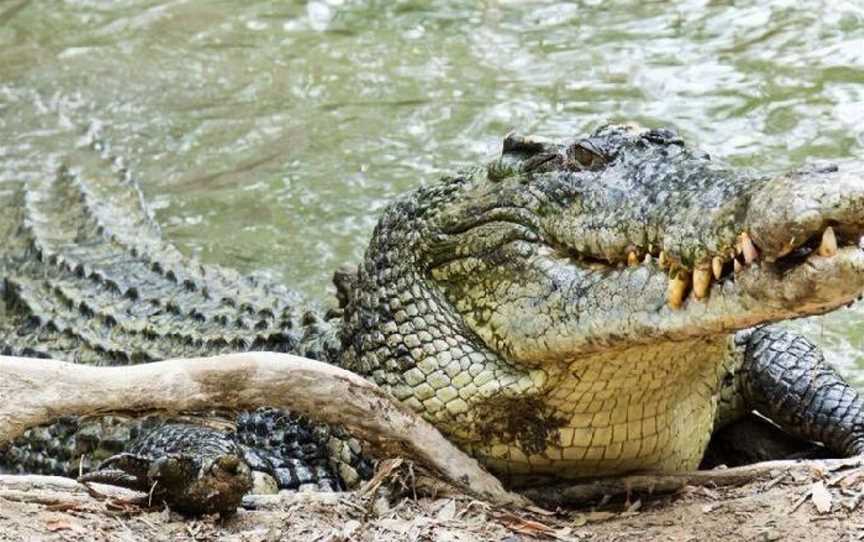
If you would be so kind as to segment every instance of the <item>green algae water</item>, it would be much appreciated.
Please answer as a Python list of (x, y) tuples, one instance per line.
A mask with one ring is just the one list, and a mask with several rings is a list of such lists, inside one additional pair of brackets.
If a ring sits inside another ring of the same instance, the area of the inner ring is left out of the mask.
[[(496, 153), (503, 135), (512, 128), (551, 137), (570, 137), (614, 120), (675, 128), (693, 143), (738, 165), (772, 172), (819, 160), (864, 159), (864, 1), (727, 1), (378, 1), (242, 2), (87, 0), (56, 2), (4, 0), (0, 6), (0, 192), (11, 191), (41, 163), (62, 162), (64, 148), (56, 134), (97, 128), (138, 179), (167, 239), (201, 261), (266, 272), (312, 298), (325, 298), (334, 268), (359, 261), (379, 211), (392, 197)], [(826, 347), (829, 358), (864, 386), (864, 306), (792, 324)]]

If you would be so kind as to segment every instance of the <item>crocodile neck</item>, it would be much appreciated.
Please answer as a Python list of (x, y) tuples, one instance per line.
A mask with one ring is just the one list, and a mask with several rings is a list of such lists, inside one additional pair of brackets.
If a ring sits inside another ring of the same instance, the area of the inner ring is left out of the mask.
[(723, 333), (682, 341), (661, 341), (580, 354), (535, 366), (516, 366), (484, 342), (459, 315), (470, 311), (456, 305), (426, 275), (436, 273), (420, 260), (422, 240), (441, 197), (458, 198), (459, 178), (418, 190), (411, 198), (400, 200), (385, 212), (371, 240), (345, 308), (345, 367), (370, 377), (429, 420), (490, 469), (518, 484), (549, 475), (576, 477), (639, 470), (681, 471), (697, 468), (717, 419), (724, 381), (740, 364), (730, 334)]

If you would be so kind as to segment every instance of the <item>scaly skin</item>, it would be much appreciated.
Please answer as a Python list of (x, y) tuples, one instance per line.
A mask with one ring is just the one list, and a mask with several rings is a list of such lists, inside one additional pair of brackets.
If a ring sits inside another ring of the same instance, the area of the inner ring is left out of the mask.
[[(89, 364), (129, 364), (177, 357), (251, 349), (282, 351), (331, 362), (338, 360), (341, 349), (336, 327), (313, 305), (301, 307), (297, 294), (255, 277), (244, 277), (232, 271), (191, 262), (161, 240), (158, 227), (144, 206), (137, 185), (119, 160), (109, 155), (100, 139), (92, 139), (76, 147), (73, 139), (58, 169), (34, 175), (23, 189), (0, 203), (9, 212), (0, 214), (0, 233), (6, 241), (0, 253), (3, 300), (0, 304), (0, 354), (66, 359)], [(273, 476), (284, 490), (312, 484), (323, 489), (337, 489), (370, 473), (370, 463), (358, 456), (352, 443), (336, 429), (311, 425), (302, 418), (251, 413), (240, 418), (238, 436), (242, 443), (252, 448), (255, 467)], [(7, 470), (73, 475), (90, 469), (163, 420), (133, 421), (117, 416), (95, 420), (66, 419), (49, 427), (33, 429), (0, 457)], [(225, 426), (225, 412), (215, 422)]]
[(762, 328), (749, 335), (743, 342), (745, 351), (739, 377), (739, 385), (745, 402), (804, 439), (822, 442), (831, 449), (847, 455), (864, 454), (864, 417), (861, 410), (859, 393), (845, 383), (835, 370), (826, 364), (822, 354), (817, 347), (804, 338), (782, 329)]
[(243, 459), (244, 451), (231, 434), (193, 425), (165, 424), (128, 444), (127, 451), (107, 459), (98, 470), (80, 477), (78, 481), (114, 484), (147, 493), (158, 503), (163, 501), (176, 511), (191, 515), (234, 513), (243, 496), (252, 488), (252, 471)]
[[(91, 363), (124, 363), (245, 348), (284, 350), (334, 362), (371, 378), (422, 414), (493, 471), (518, 483), (547, 475), (574, 478), (639, 470), (679, 471), (697, 468), (713, 429), (755, 408), (802, 437), (819, 439), (839, 453), (859, 453), (864, 407), (859, 395), (823, 365), (818, 353), (776, 330), (742, 331), (762, 324), (826, 312), (854, 301), (864, 290), (864, 253), (856, 246), (864, 228), (864, 168), (859, 164), (763, 177), (735, 171), (686, 146), (674, 133), (611, 127), (561, 145), (509, 135), (499, 160), (410, 193), (385, 209), (358, 271), (338, 273), (340, 307), (325, 318), (297, 312), (295, 298), (283, 290), (188, 262), (164, 244), (140, 204), (134, 183), (104, 177), (105, 164), (79, 148), (71, 152), (75, 162), (56, 178), (31, 180), (1, 269), (6, 278), (6, 316), (0, 339), (7, 351), (76, 359)], [(766, 355), (765, 344), (785, 354)], [(823, 376), (806, 379), (813, 368)]]
[[(813, 169), (770, 178), (737, 172), (692, 150), (670, 132), (606, 128), (591, 136), (560, 145), (511, 136), (505, 142), (502, 157), (489, 165), (417, 191), (388, 207), (375, 231), (345, 308), (345, 364), (391, 389), (395, 396), (425, 415), (491, 469), (516, 481), (535, 475), (580, 477), (640, 470), (676, 471), (697, 468), (717, 419), (727, 423), (748, 409), (768, 406), (729, 383), (776, 385), (770, 369), (751, 363), (738, 379), (745, 357), (732, 333), (758, 324), (826, 312), (856, 299), (864, 287), (864, 253), (856, 247), (864, 222), (864, 185), (861, 167)], [(829, 224), (842, 241), (829, 257), (812, 253)], [(862, 407), (858, 394), (843, 384), (853, 417), (860, 418)], [(820, 412), (822, 426), (837, 423), (836, 416)], [(819, 410), (817, 402), (800, 408)]]

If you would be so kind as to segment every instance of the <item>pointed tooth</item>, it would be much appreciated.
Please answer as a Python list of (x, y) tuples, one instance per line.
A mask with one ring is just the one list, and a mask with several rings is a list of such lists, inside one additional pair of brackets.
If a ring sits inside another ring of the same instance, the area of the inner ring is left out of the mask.
[(712, 281), (711, 270), (706, 268), (698, 268), (693, 270), (693, 289), (694, 295), (698, 300), (707, 297)]
[(830, 257), (837, 254), (837, 243), (836, 236), (832, 227), (828, 226), (823, 233), (821, 243), (817, 252), (819, 256)]
[(688, 290), (690, 281), (690, 274), (683, 270), (679, 270), (674, 278), (670, 278), (667, 287), (667, 302), (671, 309), (677, 309), (682, 306)]
[(740, 235), (739, 242), (739, 249), (741, 253), (743, 253), (745, 263), (749, 264), (758, 259), (758, 251), (747, 233), (745, 232)]
[(630, 251), (627, 258), (627, 262), (630, 267), (635, 267), (639, 265), (639, 259), (635, 251)]
[(793, 251), (796, 247), (796, 237), (792, 235), (792, 237), (775, 257), (775, 259), (783, 257), (787, 255)]
[(733, 263), (734, 273), (739, 273), (743, 270), (743, 266), (737, 258), (733, 258)]
[(744, 247), (743, 252), (746, 264), (749, 264), (758, 259), (758, 252), (755, 246), (748, 237)]
[(660, 267), (662, 268), (666, 268), (668, 264), (668, 262), (665, 251), (661, 251), (658, 258), (658, 262)]
[(712, 260), (712, 271), (715, 279), (719, 280), (721, 278), (723, 269), (723, 259), (719, 256), (715, 256)]
[(646, 253), (646, 254), (643, 260), (643, 264), (647, 265), (651, 263), (652, 261), (652, 257), (650, 253)]

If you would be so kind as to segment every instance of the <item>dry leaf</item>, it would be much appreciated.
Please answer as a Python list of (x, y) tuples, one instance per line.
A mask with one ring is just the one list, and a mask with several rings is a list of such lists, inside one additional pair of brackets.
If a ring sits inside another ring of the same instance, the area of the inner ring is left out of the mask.
[(797, 483), (801, 483), (807, 481), (811, 479), (811, 475), (805, 472), (795, 471), (794, 470), (789, 472), (789, 476), (791, 477), (793, 481)]
[(541, 515), (548, 516), (553, 516), (557, 513), (551, 511), (534, 505), (525, 507), (525, 510)]
[(584, 513), (576, 515), (571, 523), (571, 526), (576, 527), (580, 527), (590, 523), (594, 523), (606, 521), (617, 517), (617, 514), (612, 512), (598, 511), (593, 511), (595, 512)]
[(810, 490), (812, 502), (820, 514), (824, 514), (830, 512), (832, 505), (832, 498), (830, 493), (826, 488), (823, 482), (821, 480), (816, 482), (812, 485)]
[(377, 520), (376, 525), (389, 531), (404, 534), (408, 533), (412, 525), (408, 521), (400, 519), (391, 519), (386, 519)]
[(345, 523), (342, 529), (342, 536), (350, 540), (356, 533), (360, 529), (361, 525), (359, 521), (355, 520), (350, 520)]
[(438, 511), (436, 514), (436, 518), (440, 521), (449, 521), (454, 519), (456, 515), (456, 505), (455, 500), (449, 499)]
[(554, 531), (554, 536), (562, 540), (567, 540), (571, 539), (572, 533), (572, 529), (569, 527), (564, 527), (558, 529)]
[(587, 514), (589, 522), (599, 522), (606, 521), (612, 519), (616, 517), (616, 513), (612, 512), (600, 511), (595, 511)]
[(860, 482), (862, 477), (864, 477), (864, 473), (859, 469), (857, 469), (842, 477), (839, 481), (839, 485), (844, 489), (848, 489), (856, 485)]
[(539, 522), (515, 516), (508, 515), (504, 519), (504, 524), (506, 527), (514, 532), (521, 534), (532, 535), (542, 534), (551, 535), (554, 531), (551, 527)]
[(53, 532), (63, 530), (69, 530), (73, 529), (73, 524), (67, 520), (63, 518), (59, 518), (55, 519), (51, 519), (46, 522), (46, 526), (47, 530)]
[(719, 498), (718, 493), (714, 491), (707, 487), (701, 486), (693, 489), (702, 495), (715, 500)]
[(827, 469), (824, 465), (816, 463), (810, 464), (811, 475), (819, 478), (823, 478), (827, 477), (829, 471)]

